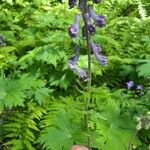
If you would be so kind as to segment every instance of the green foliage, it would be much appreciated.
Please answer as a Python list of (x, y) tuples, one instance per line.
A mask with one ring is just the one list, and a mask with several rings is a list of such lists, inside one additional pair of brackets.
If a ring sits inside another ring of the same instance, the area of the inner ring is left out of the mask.
[(82, 139), (84, 143), (86, 138), (84, 131), (83, 132), (84, 128), (80, 124), (82, 120), (83, 112), (82, 112), (84, 108), (83, 103), (82, 103), (78, 101), (74, 102), (72, 97), (68, 97), (64, 98), (60, 98), (60, 102), (55, 102), (51, 104), (46, 115), (45, 115), (44, 119), (41, 123), (41, 125), (42, 131), (38, 140), (39, 143), (43, 144), (43, 148), (55, 150), (64, 149), (69, 149), (73, 143), (74, 142), (82, 142)]
[[(81, 81), (78, 76), (69, 70), (67, 65), (67, 61), (70, 55), (74, 53), (74, 47), (75, 43), (80, 43), (81, 49), (78, 65), (83, 68), (87, 68), (87, 55), (85, 55), (85, 43), (80, 39), (70, 40), (67, 34), (67, 26), (72, 23), (72, 18), (78, 10), (69, 11), (66, 0), (61, 1), (57, 0), (48, 1), (46, 0), (35, 0), (31, 1), (25, 0), (2, 0), (0, 7), (0, 35), (4, 38), (6, 45), (0, 46), (0, 144), (0, 149), (5, 150), (67, 150), (74, 144), (81, 144), (86, 145), (86, 141), (87, 133), (85, 129), (84, 110), (84, 101), (90, 95), (87, 91), (86, 84)], [(149, 8), (150, 4), (148, 0), (105, 0), (99, 5), (95, 5), (96, 12), (106, 15), (107, 26), (101, 30), (97, 29), (97, 34), (92, 36), (97, 43), (100, 43), (104, 53), (108, 56), (108, 66), (102, 67), (97, 63), (92, 56), (92, 84), (88, 125), (91, 131), (91, 142), (93, 150), (126, 150), (136, 128), (136, 116), (144, 116), (150, 109), (150, 84), (149, 80), (150, 74), (150, 56), (149, 52), (150, 46), (150, 12)], [(147, 149), (149, 145), (149, 130), (141, 129), (137, 134), (132, 142), (136, 150)], [(135, 89), (127, 90), (124, 83), (128, 80), (133, 80), (136, 85), (140, 84), (144, 86), (144, 90), (139, 94)]]
[(17, 110), (7, 110), (2, 114), (1, 119), (3, 119), (3, 121), (0, 126), (1, 126), (3, 135), (2, 137), (5, 142), (2, 146), (2, 148), (7, 149), (8, 147), (13, 150), (23, 149), (27, 149), (31, 150), (35, 149), (33, 145), (35, 142), (36, 141), (35, 132), (38, 132), (39, 130), (37, 127), (37, 121), (35, 120), (39, 120), (44, 112), (45, 112), (43, 108), (39, 107), (33, 103), (28, 103), (27, 105), (27, 109), (21, 109), (21, 108)]
[(23, 106), (23, 103), (26, 97), (24, 93), (25, 90), (30, 89), (29, 82), (30, 84), (30, 80), (26, 79), (27, 78), (22, 78), (22, 80), (12, 80), (7, 78), (3, 79), (1, 76), (0, 81), (1, 85), (0, 86), (0, 93), (1, 107), (5, 106), (6, 107), (10, 108), (10, 109), (14, 106)]
[(141, 76), (144, 77), (149, 77), (150, 75), (150, 71), (146, 68), (149, 68), (150, 66), (150, 62), (148, 63), (147, 63), (140, 65), (137, 69), (138, 74), (141, 78)]

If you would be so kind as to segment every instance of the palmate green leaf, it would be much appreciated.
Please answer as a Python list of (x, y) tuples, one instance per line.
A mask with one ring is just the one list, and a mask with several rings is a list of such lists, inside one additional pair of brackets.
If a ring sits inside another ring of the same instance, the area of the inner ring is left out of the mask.
[(35, 100), (37, 100), (37, 102), (41, 105), (45, 98), (48, 97), (50, 92), (51, 92), (53, 91), (47, 88), (39, 88), (35, 90)]
[[(120, 101), (119, 97), (114, 98), (114, 94), (109, 91), (107, 87), (103, 86), (104, 87), (93, 89), (95, 88), (92, 88), (91, 95), (93, 100), (96, 102), (97, 106), (97, 112), (91, 111), (90, 114), (90, 119), (89, 126), (93, 129), (92, 136), (92, 146), (99, 149), (99, 150), (103, 149), (104, 150), (126, 150), (128, 146), (130, 140), (135, 130), (136, 125), (133, 119), (127, 114), (121, 114)], [(139, 140), (136, 137), (133, 143), (136, 146), (140, 144)]]
[(138, 76), (141, 77), (149, 77), (150, 75), (150, 68), (149, 70), (150, 66), (150, 63), (146, 63), (141, 65), (137, 68), (136, 72), (137, 71), (138, 72)]
[(47, 63), (48, 64), (53, 64), (56, 68), (58, 61), (65, 59), (63, 58), (66, 58), (66, 54), (65, 53), (59, 45), (57, 46), (54, 44), (49, 44), (47, 45), (43, 47), (42, 46), (42, 51), (38, 54), (36, 58), (38, 61), (42, 61)]
[(0, 95), (1, 105), (5, 106), (6, 107), (10, 108), (17, 106), (24, 106), (24, 104), (23, 104), (25, 100), (26, 96), (24, 93), (24, 91), (31, 88), (29, 82), (30, 84), (31, 78), (22, 77), (22, 79), (18, 80), (8, 79), (10, 78), (4, 78), (0, 77)]
[(60, 44), (49, 44), (39, 47), (37, 47), (31, 51), (30, 51), (19, 60), (20, 65), (21, 63), (21, 68), (23, 68), (23, 69), (29, 66), (26, 64), (30, 64), (30, 65), (35, 63), (35, 60), (40, 62), (41, 63), (45, 63), (55, 65), (53, 66), (57, 67), (58, 62), (62, 62), (65, 58), (66, 61), (67, 57), (67, 56), (64, 50), (61, 46), (58, 45)]
[[(128, 116), (120, 115), (120, 112), (119, 103), (113, 100), (114, 99), (109, 99), (107, 104), (100, 116), (103, 116), (103, 118), (97, 118), (95, 121), (97, 128), (96, 133), (94, 133), (94, 136), (92, 140), (93, 142), (93, 146), (99, 148), (99, 150), (101, 149), (106, 150), (126, 150), (128, 146), (130, 140), (135, 130), (135, 124), (133, 120)], [(136, 136), (133, 142), (133, 143), (133, 144), (137, 146), (141, 143), (140, 142)]]
[[(65, 110), (61, 109), (60, 109), (57, 114), (57, 116), (52, 116), (57, 118), (54, 118), (54, 123), (52, 120), (53, 126), (51, 123), (51, 126), (45, 129), (44, 130), (40, 136), (38, 140), (38, 143), (40, 143), (44, 146), (42, 147), (45, 148), (48, 150), (66, 150), (70, 148), (73, 143), (72, 133), (71, 132), (70, 124), (69, 120), (68, 115)], [(49, 123), (50, 125), (50, 122)]]
[(120, 75), (122, 76), (126, 76), (130, 74), (130, 73), (134, 71), (134, 68), (132, 66), (128, 65), (122, 65), (121, 67), (122, 71), (120, 71)]
[(54, 74), (54, 73), (50, 75), (50, 80), (49, 81), (51, 86), (59, 86), (64, 89), (66, 90), (69, 85), (70, 85), (69, 78), (70, 78), (68, 73), (67, 75), (66, 73), (64, 74), (65, 73), (59, 74), (56, 72), (55, 73), (57, 74)]
[(49, 127), (51, 128), (48, 128), (45, 134), (41, 135), (41, 137), (37, 140), (41, 142), (39, 143), (44, 143), (43, 146), (43, 148), (46, 148), (48, 150), (66, 150), (70, 148), (73, 143), (73, 141), (71, 137), (71, 135), (69, 131), (70, 130), (62, 130), (55, 128)]
[[(99, 136), (103, 134), (101, 133), (99, 133), (99, 135), (95, 140), (96, 144), (97, 142), (97, 148), (98, 146), (99, 150), (101, 149), (106, 150), (126, 150), (128, 147), (128, 145), (133, 133), (133, 131), (125, 130), (116, 128), (113, 128), (109, 129), (109, 130), (105, 132), (104, 136)], [(137, 146), (138, 145), (140, 144), (140, 141), (136, 138), (133, 143), (133, 144)]]
[(73, 97), (68, 97), (64, 98), (60, 98), (61, 102), (57, 100), (57, 102), (55, 102), (49, 106), (49, 112), (45, 115), (43, 120), (41, 122), (41, 126), (43, 129), (41, 133), (37, 142), (43, 145), (43, 149), (52, 150), (68, 150), (74, 142), (76, 143), (85, 144), (86, 142), (87, 133), (85, 133), (85, 127), (83, 124), (82, 115), (83, 117), (83, 111), (81, 107), (83, 107), (84, 108), (81, 102), (78, 101), (74, 102), (73, 101)]
[[(135, 130), (132, 128), (130, 128), (131, 124), (133, 124), (131, 120), (129, 119), (123, 118), (117, 119), (113, 118), (115, 119), (111, 122), (107, 119), (107, 121), (103, 120), (99, 125), (97, 132), (94, 136), (93, 140), (93, 146), (99, 148), (99, 149), (108, 150), (108, 149), (111, 150), (126, 150), (130, 141), (130, 140), (133, 135)], [(140, 142), (137, 137), (134, 138), (133, 144), (137, 146), (140, 145)]]
[(20, 87), (18, 87), (17, 82), (13, 81), (15, 80), (5, 79), (5, 80), (1, 78), (0, 81), (1, 83), (5, 83), (2, 85), (4, 86), (0, 85), (0, 90), (4, 93), (5, 91), (5, 96), (2, 97), (4, 98), (0, 99), (3, 101), (3, 105), (6, 107), (12, 108), (14, 106), (23, 106), (23, 103), (26, 96), (24, 94), (20, 89)]

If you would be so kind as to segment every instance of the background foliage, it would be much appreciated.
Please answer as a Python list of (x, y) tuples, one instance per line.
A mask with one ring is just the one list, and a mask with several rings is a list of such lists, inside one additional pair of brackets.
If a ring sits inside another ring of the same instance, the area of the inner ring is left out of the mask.
[[(68, 25), (72, 23), (74, 14), (69, 10), (66, 1), (56, 0), (46, 1), (48, 0), (35, 0), (31, 1), (27, 0), (2, 0), (0, 3), (0, 45), (0, 136), (0, 149), (5, 150), (68, 150), (74, 144), (85, 144), (87, 135), (83, 121), (84, 111), (84, 99), (87, 98), (86, 83), (80, 80), (78, 76), (68, 69), (67, 60), (73, 54), (75, 43), (80, 43), (81, 47), (81, 53), (79, 61), (79, 66), (87, 68), (87, 60), (85, 44), (82, 39), (70, 40), (67, 31)], [(101, 44), (104, 52), (108, 57), (108, 66), (104, 67), (99, 66), (93, 58), (92, 61), (92, 89), (91, 106), (89, 125), (91, 129), (91, 139), (93, 150), (126, 150), (131, 141), (133, 149), (140, 150), (147, 150), (150, 143), (150, 116), (147, 114), (150, 109), (150, 33), (150, 4), (149, 0), (104, 0), (101, 4), (95, 6), (98, 13), (106, 15), (107, 26), (101, 30), (97, 30), (94, 40)], [(132, 79), (136, 85), (140, 84), (144, 86), (144, 91), (135, 92), (135, 89), (127, 90), (125, 82)], [(141, 118), (140, 123), (140, 128), (135, 136), (133, 136), (139, 124), (137, 117)], [(78, 11), (74, 9), (74, 13)]]

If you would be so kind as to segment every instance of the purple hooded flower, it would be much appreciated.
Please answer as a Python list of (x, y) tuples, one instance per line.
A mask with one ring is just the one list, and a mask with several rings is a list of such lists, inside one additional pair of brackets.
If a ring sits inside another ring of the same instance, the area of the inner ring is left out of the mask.
[(107, 65), (107, 57), (101, 54), (97, 53), (95, 53), (95, 56), (98, 61), (101, 65)]
[(97, 44), (93, 42), (90, 42), (90, 46), (94, 53), (100, 53), (102, 51), (100, 46)]
[(126, 85), (128, 89), (130, 89), (134, 86), (134, 82), (132, 81), (128, 81), (127, 83), (126, 81)]
[(93, 19), (97, 26), (101, 27), (105, 26), (105, 20), (104, 16), (100, 15), (97, 15), (94, 11), (92, 6), (90, 4), (89, 9), (89, 14), (92, 19)]
[(77, 14), (75, 17), (75, 23), (72, 25), (68, 27), (68, 32), (71, 38), (72, 37), (73, 38), (77, 36), (79, 28), (80, 20), (80, 14)]
[(74, 56), (70, 58), (69, 58), (68, 62), (69, 68), (79, 75), (84, 81), (87, 81), (89, 79), (87, 73), (82, 69), (77, 66), (77, 62), (79, 57), (79, 50), (80, 50), (78, 45), (76, 45), (75, 50), (76, 51)]
[(76, 45), (75, 48), (75, 55), (74, 56), (69, 58), (68, 63), (68, 64), (70, 68), (71, 69), (75, 69), (76, 67), (77, 62), (79, 58), (79, 51), (80, 49), (78, 45)]
[(74, 70), (80, 77), (81, 78), (85, 81), (85, 82), (89, 80), (87, 73), (82, 69), (77, 66), (76, 67)]
[(89, 13), (85, 13), (84, 16), (86, 20), (88, 31), (91, 33), (89, 34), (94, 34), (95, 32), (95, 28), (92, 24), (91, 22)]
[(69, 9), (73, 8), (76, 4), (77, 0), (68, 0)]
[(101, 47), (99, 45), (92, 42), (90, 42), (90, 46), (95, 55), (96, 58), (98, 62), (102, 65), (106, 65), (107, 63), (107, 57), (103, 55), (99, 52), (101, 52)]
[(102, 1), (100, 0), (93, 0), (94, 3), (100, 3)]

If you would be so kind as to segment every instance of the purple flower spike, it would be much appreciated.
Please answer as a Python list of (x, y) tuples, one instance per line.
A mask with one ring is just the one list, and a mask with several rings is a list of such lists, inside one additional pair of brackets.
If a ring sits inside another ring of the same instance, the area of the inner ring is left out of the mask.
[(134, 82), (132, 81), (128, 81), (127, 83), (126, 81), (126, 85), (128, 89), (130, 89), (134, 86)]
[(102, 1), (100, 0), (93, 0), (94, 3), (100, 3)]
[(75, 17), (75, 23), (72, 25), (68, 27), (68, 32), (71, 38), (72, 37), (73, 38), (77, 36), (79, 28), (80, 20), (80, 14), (77, 14)]
[(94, 34), (95, 32), (95, 28), (92, 24), (91, 22), (89, 13), (85, 13), (84, 16), (86, 20), (88, 31), (91, 33), (89, 34)]
[(73, 8), (76, 4), (77, 0), (68, 0), (69, 9)]
[(92, 6), (90, 4), (89, 9), (89, 14), (92, 19), (93, 19), (97, 26), (101, 27), (105, 26), (105, 20), (104, 16), (100, 15), (97, 15), (94, 11)]

